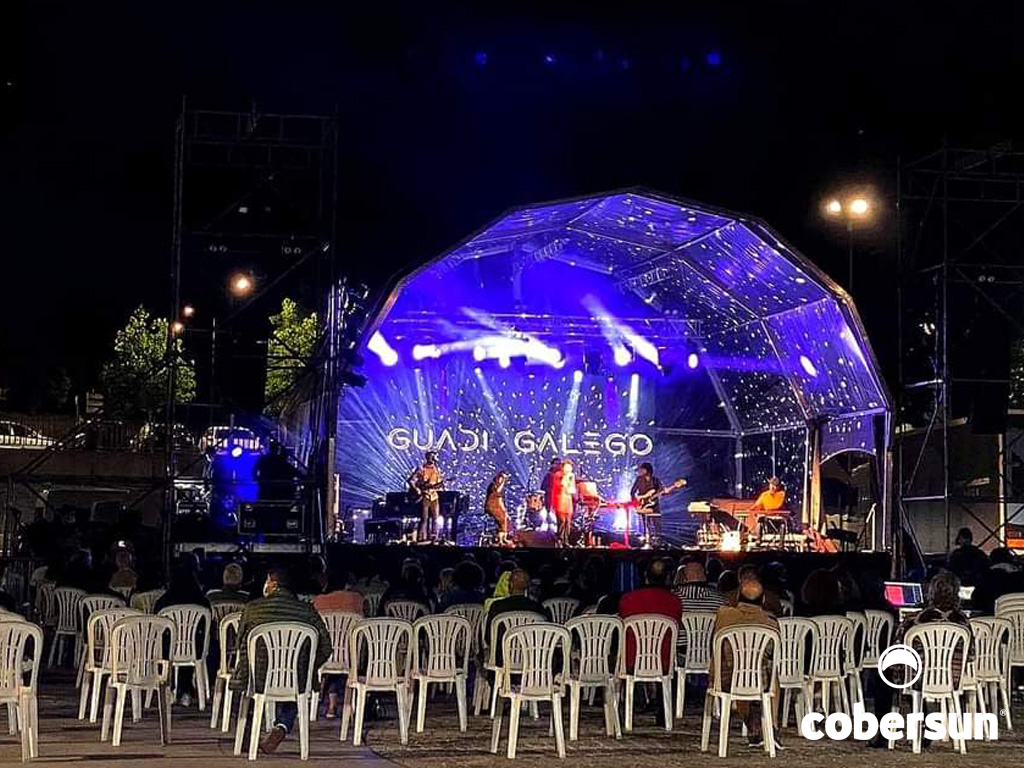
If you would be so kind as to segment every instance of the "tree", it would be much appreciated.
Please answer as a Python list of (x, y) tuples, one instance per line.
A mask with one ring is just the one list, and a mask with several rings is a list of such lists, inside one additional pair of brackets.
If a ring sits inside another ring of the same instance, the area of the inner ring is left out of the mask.
[[(114, 417), (129, 417), (144, 414), (152, 420), (154, 413), (161, 411), (166, 404), (167, 388), (171, 367), (167, 348), (169, 321), (165, 318), (153, 317), (143, 306), (139, 306), (130, 316), (126, 325), (115, 334), (114, 357), (105, 364), (101, 372), (101, 389), (104, 395), (106, 413)], [(185, 359), (182, 339), (175, 338), (171, 351), (176, 363), (175, 398), (176, 403), (186, 403), (195, 399), (196, 385), (194, 361)]]
[(316, 312), (304, 314), (298, 304), (287, 297), (282, 302), (281, 311), (269, 318), (272, 328), (267, 347), (267, 372), (265, 389), (266, 413), (275, 416), (280, 415), (285, 406), (288, 394), (309, 369), (309, 363), (315, 353), (320, 336)]

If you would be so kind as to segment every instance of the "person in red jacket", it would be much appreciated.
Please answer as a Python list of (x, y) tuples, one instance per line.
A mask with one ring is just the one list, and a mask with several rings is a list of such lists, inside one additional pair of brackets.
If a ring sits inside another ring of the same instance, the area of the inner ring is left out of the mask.
[[(632, 591), (622, 596), (619, 603), (619, 614), (622, 619), (641, 614), (657, 614), (666, 616), (678, 622), (682, 619), (682, 603), (669, 587), (670, 564), (666, 560), (659, 558), (650, 562), (646, 571), (646, 586)], [(626, 639), (626, 660), (627, 668), (632, 668), (636, 653), (634, 636), (630, 632)], [(671, 656), (674, 650), (667, 636), (662, 651), (663, 670), (667, 671), (671, 662)]]

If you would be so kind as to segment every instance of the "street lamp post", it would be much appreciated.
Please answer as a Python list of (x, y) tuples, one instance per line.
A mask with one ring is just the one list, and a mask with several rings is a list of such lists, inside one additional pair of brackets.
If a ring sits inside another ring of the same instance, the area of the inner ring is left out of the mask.
[(870, 215), (872, 206), (867, 197), (861, 196), (852, 196), (844, 202), (836, 197), (827, 201), (824, 207), (825, 214), (828, 218), (844, 220), (846, 225), (848, 258), (847, 289), (852, 295), (854, 278), (854, 226), (857, 221), (865, 221)]

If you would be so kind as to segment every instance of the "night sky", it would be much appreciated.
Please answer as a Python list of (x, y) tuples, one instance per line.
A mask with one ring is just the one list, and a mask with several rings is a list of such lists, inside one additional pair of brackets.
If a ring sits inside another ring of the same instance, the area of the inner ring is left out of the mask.
[(510, 206), (638, 184), (760, 216), (839, 281), (845, 282), (845, 236), (819, 217), (818, 206), (829, 191), (853, 184), (872, 184), (883, 208), (876, 227), (858, 237), (858, 281), (853, 292), (892, 386), (894, 381), (895, 230), (893, 216), (896, 158), (932, 150), (943, 141), (981, 146), (1021, 136), (1022, 12), (1012, 5), (969, 4), (950, 12), (922, 3), (827, 3), (687, 4), (615, 3), (604, 11), (551, 2), (534, 12), (527, 4), (487, 4), (492, 14), (444, 4), (330, 4), (331, 12), (306, 3), (60, 3), (6, 1), (0, 6), (0, 378), (52, 365), (66, 366), (78, 391), (92, 384), (116, 330), (139, 302), (163, 313), (168, 303), (173, 123), (184, 93), (196, 108), (280, 112), (341, 114), (341, 249), (348, 272), (372, 285), (452, 245)]

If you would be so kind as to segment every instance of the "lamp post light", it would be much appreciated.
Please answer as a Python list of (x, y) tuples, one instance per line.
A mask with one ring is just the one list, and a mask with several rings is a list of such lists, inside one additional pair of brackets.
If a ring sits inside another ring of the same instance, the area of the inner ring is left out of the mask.
[(826, 217), (844, 221), (846, 225), (848, 253), (848, 262), (847, 289), (851, 294), (853, 290), (854, 262), (854, 243), (853, 234), (855, 224), (859, 221), (865, 221), (869, 219), (872, 212), (872, 204), (866, 196), (860, 195), (854, 195), (844, 201), (838, 198), (831, 198), (824, 204), (824, 210)]

